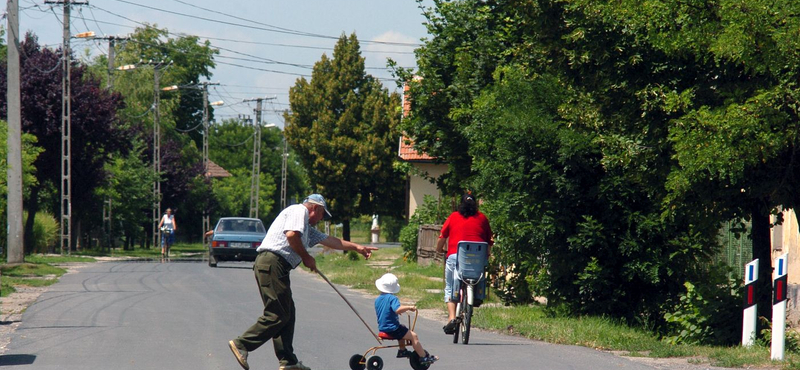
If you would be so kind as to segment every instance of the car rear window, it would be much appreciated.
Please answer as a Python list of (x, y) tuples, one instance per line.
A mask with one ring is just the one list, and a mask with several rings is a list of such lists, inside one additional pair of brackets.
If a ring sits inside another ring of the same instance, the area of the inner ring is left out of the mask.
[(260, 221), (256, 220), (246, 220), (242, 219), (238, 220), (234, 219), (235, 220), (224, 220), (218, 223), (217, 227), (214, 232), (235, 232), (266, 233), (266, 231), (263, 225)]

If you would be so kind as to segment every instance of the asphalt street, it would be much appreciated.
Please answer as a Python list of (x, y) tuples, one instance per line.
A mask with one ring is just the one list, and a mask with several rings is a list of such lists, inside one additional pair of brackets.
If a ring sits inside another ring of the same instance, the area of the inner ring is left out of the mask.
[[(241, 369), (227, 347), (227, 341), (237, 336), (255, 322), (263, 308), (252, 272), (252, 263), (220, 263), (219, 268), (209, 268), (205, 262), (103, 262), (90, 265), (63, 277), (28, 308), (5, 353), (0, 358), (0, 366), (5, 368), (70, 370), (75, 369)], [(470, 345), (452, 344), (452, 337), (441, 333), (442, 322), (419, 318), (416, 330), (425, 349), (441, 358), (431, 369), (580, 369), (654, 369), (646, 365), (584, 347), (555, 345), (477, 330), (472, 331)], [(377, 343), (369, 331), (341, 298), (319, 276), (304, 271), (294, 270), (291, 277), (298, 318), (294, 346), (300, 360), (315, 370), (347, 370), (351, 355), (365, 351)], [(368, 324), (375, 328), (373, 297), (339, 287)], [(279, 368), (270, 344), (250, 353), (249, 362), (253, 370)], [(407, 360), (394, 358), (396, 349), (384, 349), (376, 352), (384, 361), (384, 369), (411, 369)]]

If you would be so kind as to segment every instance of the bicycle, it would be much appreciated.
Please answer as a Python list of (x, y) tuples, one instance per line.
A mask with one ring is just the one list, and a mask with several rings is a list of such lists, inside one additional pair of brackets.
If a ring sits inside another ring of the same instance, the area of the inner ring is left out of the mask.
[(488, 260), (488, 243), (484, 242), (464, 241), (458, 242), (457, 261), (454, 278), (453, 292), (458, 294), (458, 299), (456, 309), (456, 319), (459, 323), (453, 335), (453, 343), (457, 343), (460, 335), (462, 344), (468, 344), (471, 330), (471, 321), (477, 293), (484, 297), (483, 291), (479, 290), (476, 291), (476, 286), (485, 288), (485, 270)]
[(161, 232), (161, 242), (162, 248), (166, 257), (169, 257), (169, 253), (171, 246), (174, 242), (174, 229), (170, 228), (166, 226), (162, 226), (160, 230)]

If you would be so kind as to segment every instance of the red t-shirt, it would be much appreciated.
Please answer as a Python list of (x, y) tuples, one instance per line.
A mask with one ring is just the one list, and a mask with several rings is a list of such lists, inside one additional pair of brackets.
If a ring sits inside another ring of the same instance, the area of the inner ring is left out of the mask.
[(448, 238), (448, 246), (446, 256), (457, 253), (457, 246), (460, 241), (481, 241), (491, 243), (492, 232), (488, 220), (484, 214), (479, 211), (476, 215), (468, 217), (463, 216), (457, 212), (453, 212), (444, 223), (439, 238)]

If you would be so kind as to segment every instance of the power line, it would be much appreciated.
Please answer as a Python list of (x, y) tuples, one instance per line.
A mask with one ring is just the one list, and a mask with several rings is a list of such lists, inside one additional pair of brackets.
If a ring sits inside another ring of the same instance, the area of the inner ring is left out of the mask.
[[(333, 51), (333, 47), (312, 46), (296, 44), (274, 43), (258, 41), (252, 41), (232, 39), (201, 35), (196, 35), (183, 32), (164, 30), (168, 34), (172, 34), (180, 36), (194, 36), (202, 39), (223, 41), (237, 43), (259, 45), (306, 49)], [(101, 20), (97, 20), (93, 13), (92, 8), (96, 8), (100, 10), (147, 28), (156, 28), (151, 25), (134, 20), (93, 5), (89, 5), (90, 12), (92, 12), (92, 22), (98, 23), (98, 29), (100, 24), (103, 24), (134, 29), (138, 28), (135, 26), (127, 25)], [(399, 54), (414, 55), (413, 51), (376, 50), (361, 49), (361, 53)], [(41, 11), (45, 12), (48, 11), (37, 7)]]
[[(124, 0), (114, 0), (131, 5), (175, 15), (228, 25), (271, 32), (289, 34), (307, 37), (312, 37), (337, 40), (340, 38), (338, 37), (317, 34), (301, 31), (291, 30), (254, 21), (250, 21), (267, 27), (252, 26), (205, 17), (191, 15), (180, 12), (168, 10), (140, 4)], [(360, 43), (369, 43), (400, 46), (415, 47), (422, 46), (418, 44), (395, 42), (368, 40), (359, 40)]]
[[(290, 66), (307, 69), (313, 68), (311, 66), (300, 64), (287, 62), (283, 62), (261, 57), (227, 48), (219, 46), (213, 46), (213, 48), (230, 52), (236, 54), (246, 56), (253, 58), (262, 59), (254, 62), (277, 64)], [(219, 63), (236, 67), (275, 73), (292, 75), (304, 77), (310, 77), (309, 75), (299, 74), (288, 72), (251, 67), (233, 63), (217, 62)], [(140, 22), (93, 5), (89, 5), (90, 9), (95, 8), (121, 18), (140, 25), (147, 28), (158, 28), (146, 23)], [(216, 38), (195, 35), (178, 32), (171, 32), (164, 30), (168, 34), (173, 34), (185, 37), (187, 36), (201, 38), (214, 39)], [(137, 28), (135, 27), (98, 20), (94, 18), (91, 21), (123, 27)], [(142, 42), (143, 41), (132, 40), (132, 41), (151, 46), (155, 46), (164, 47), (164, 45), (159, 45)], [(365, 67), (365, 69), (382, 70), (388, 69), (383, 67)], [(387, 78), (381, 78), (375, 77), (382, 81), (395, 81), (395, 79)], [(87, 19), (83, 16), (79, 17), (74, 17), (84, 20), (84, 25), (88, 26), (85, 22)], [(234, 57), (219, 56), (225, 58), (234, 59)], [(125, 0), (116, 0), (120, 2)], [(290, 45), (282, 45), (285, 46), (292, 46)]]

